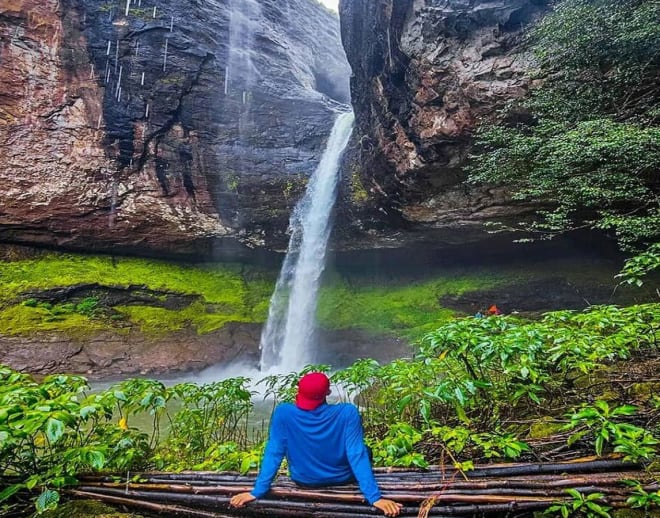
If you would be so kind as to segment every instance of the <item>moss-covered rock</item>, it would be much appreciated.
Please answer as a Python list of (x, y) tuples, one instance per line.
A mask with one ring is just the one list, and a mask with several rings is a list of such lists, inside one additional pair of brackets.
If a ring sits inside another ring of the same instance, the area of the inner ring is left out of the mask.
[[(88, 338), (103, 331), (117, 332), (131, 326), (140, 328), (143, 333), (158, 336), (190, 327), (201, 334), (213, 332), (230, 322), (262, 323), (265, 319), (273, 283), (272, 274), (234, 264), (212, 265), (190, 265), (143, 259), (77, 255), (52, 253), (34, 258), (0, 263), (0, 335), (23, 336), (39, 333), (56, 333), (72, 338)], [(79, 310), (82, 291), (88, 292), (93, 287), (94, 297), (84, 300), (94, 300), (99, 306), (97, 312)], [(170, 298), (177, 298), (181, 303), (173, 305), (167, 303)]]
[(660, 517), (660, 510), (650, 510), (646, 511), (638, 509), (623, 508), (625, 509), (616, 509), (610, 512), (612, 518), (656, 518)]
[(77, 500), (67, 502), (61, 505), (55, 510), (46, 512), (42, 516), (45, 518), (143, 518), (143, 515), (121, 512), (110, 506), (100, 502), (92, 500)]
[(540, 439), (552, 436), (562, 430), (564, 423), (560, 423), (551, 417), (543, 417), (531, 425), (528, 435), (528, 439)]

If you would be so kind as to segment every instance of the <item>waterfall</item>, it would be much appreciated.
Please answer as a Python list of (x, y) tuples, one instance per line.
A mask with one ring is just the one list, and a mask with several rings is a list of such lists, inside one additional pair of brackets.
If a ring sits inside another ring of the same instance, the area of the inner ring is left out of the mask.
[(261, 370), (297, 370), (312, 360), (312, 349), (319, 283), (325, 264), (325, 253), (331, 227), (331, 212), (334, 204), (340, 159), (351, 133), (354, 116), (350, 111), (337, 117), (320, 162), (309, 182), (304, 196), (295, 207), (289, 222), (290, 240), (287, 253), (271, 299), (268, 319), (261, 336)]
[(235, 94), (241, 97), (245, 98), (251, 90), (258, 74), (252, 58), (255, 34), (260, 22), (261, 7), (256, 0), (230, 0), (229, 40), (227, 62), (225, 70), (225, 78), (224, 91), (225, 95)]

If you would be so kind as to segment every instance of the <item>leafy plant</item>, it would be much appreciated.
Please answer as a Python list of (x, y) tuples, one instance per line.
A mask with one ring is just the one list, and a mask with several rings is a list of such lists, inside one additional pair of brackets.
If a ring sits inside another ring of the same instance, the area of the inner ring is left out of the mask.
[(159, 463), (169, 469), (199, 464), (209, 460), (209, 455), (219, 455), (219, 448), (225, 448), (227, 453), (236, 453), (238, 448), (246, 448), (248, 444), (248, 416), (253, 407), (252, 400), (254, 393), (248, 387), (249, 380), (243, 376), (203, 385), (188, 383), (178, 384), (170, 389), (170, 395), (177, 400), (180, 409), (169, 418), (170, 428), (168, 436), (159, 449)]
[(618, 418), (635, 415), (637, 408), (631, 405), (622, 405), (612, 409), (606, 401), (598, 400), (593, 405), (584, 405), (576, 412), (570, 415), (570, 422), (566, 428), (579, 430), (568, 438), (569, 446), (589, 433), (595, 438), (594, 443), (596, 454), (601, 456), (605, 444), (611, 443), (615, 446), (614, 451), (624, 453), (624, 459), (635, 461), (641, 458), (647, 459), (655, 454), (655, 446), (658, 442), (649, 431), (629, 423), (621, 423), (614, 421)]
[(422, 433), (418, 430), (407, 424), (403, 423), (396, 423), (389, 427), (387, 434), (381, 439), (377, 440), (373, 439), (369, 441), (369, 445), (372, 449), (375, 464), (387, 466), (398, 466), (409, 467), (413, 466), (423, 468), (428, 466), (428, 463), (422, 454), (414, 451), (414, 447), (422, 438)]
[(331, 366), (323, 364), (317, 365), (309, 365), (305, 367), (299, 372), (293, 372), (286, 374), (280, 374), (268, 375), (257, 382), (257, 385), (264, 385), (264, 390), (263, 395), (264, 399), (272, 399), (274, 406), (281, 402), (294, 402), (297, 389), (298, 380), (305, 374), (312, 372), (321, 372), (328, 373)]
[(554, 515), (559, 514), (564, 518), (577, 515), (589, 518), (601, 517), (606, 518), (610, 518), (609, 510), (612, 508), (599, 502), (605, 496), (601, 493), (593, 493), (585, 495), (574, 489), (567, 489), (566, 491), (572, 498), (571, 502), (553, 505), (546, 510), (544, 514), (550, 514)]
[(81, 471), (105, 469), (122, 469), (141, 463), (149, 451), (146, 435), (136, 430), (123, 429), (113, 422), (112, 401), (85, 397), (89, 388), (85, 379), (77, 376), (48, 376), (39, 384), (30, 377), (0, 366), (0, 475), (8, 474), (18, 479), (0, 492), (0, 503), (7, 501), (19, 492), (40, 492), (34, 499), (37, 512), (41, 512), (56, 506), (59, 498), (58, 489), (77, 483), (74, 476)]
[(647, 492), (638, 481), (627, 481), (628, 485), (634, 488), (633, 494), (625, 501), (631, 508), (643, 508), (644, 510), (648, 510), (652, 508), (660, 508), (660, 490), (653, 492)]

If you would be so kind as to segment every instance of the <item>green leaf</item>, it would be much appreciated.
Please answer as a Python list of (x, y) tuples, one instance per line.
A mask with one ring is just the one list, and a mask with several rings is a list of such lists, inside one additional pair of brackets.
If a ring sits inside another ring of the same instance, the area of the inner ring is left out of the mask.
[(601, 435), (596, 436), (595, 445), (596, 454), (599, 456), (601, 455), (604, 443), (604, 437)]
[(566, 493), (567, 493), (575, 499), (582, 499), (582, 494), (578, 491), (572, 488), (568, 488), (570, 489), (566, 489)]
[(51, 444), (55, 444), (63, 435), (65, 430), (64, 422), (50, 417), (46, 423), (46, 428), (45, 432), (47, 437)]
[(86, 460), (94, 469), (99, 470), (103, 468), (105, 461), (105, 456), (102, 451), (95, 450), (91, 450), (86, 453)]
[(243, 475), (244, 474), (248, 472), (252, 466), (252, 460), (249, 456), (245, 456), (241, 462), (240, 467), (240, 471)]
[(44, 490), (36, 500), (35, 504), (38, 514), (40, 514), (46, 511), (55, 509), (57, 507), (60, 497), (59, 492), (52, 490)]
[(26, 486), (23, 484), (13, 484), (3, 489), (0, 493), (0, 503), (10, 498), (20, 490)]
[(588, 432), (587, 430), (583, 430), (575, 433), (570, 436), (569, 437), (567, 441), (567, 446), (571, 446), (576, 442), (584, 437)]
[(90, 405), (86, 406), (85, 406), (80, 409), (80, 415), (83, 419), (87, 419), (90, 415), (97, 413), (98, 410), (96, 406)]
[(635, 415), (637, 411), (637, 407), (632, 405), (624, 405), (617, 407), (612, 413), (612, 415), (627, 415), (625, 416)]

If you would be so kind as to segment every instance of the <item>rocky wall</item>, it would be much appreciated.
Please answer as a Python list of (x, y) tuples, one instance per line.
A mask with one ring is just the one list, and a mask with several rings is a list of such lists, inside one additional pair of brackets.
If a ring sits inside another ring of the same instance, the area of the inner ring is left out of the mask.
[(313, 0), (194, 0), (183, 3), (167, 0), (122, 0), (9, 0), (0, 9), (0, 172), (0, 241), (60, 248), (210, 258), (256, 246), (285, 247), (288, 213), (317, 164), (337, 109), (348, 101), (348, 68), (339, 39), (338, 17)]
[(347, 191), (355, 198), (356, 181), (362, 190), (363, 218), (369, 218), (373, 207), (379, 210), (388, 225), (408, 234), (455, 242), (484, 239), (483, 222), (497, 218), (515, 218), (529, 212), (529, 208), (512, 202), (504, 190), (484, 187), (478, 188), (467, 185), (465, 168), (476, 128), (481, 121), (494, 119), (507, 102), (524, 97), (533, 86), (534, 58), (523, 46), (524, 31), (546, 10), (546, 0), (341, 0), (340, 7), (342, 38), (352, 70), (351, 89), (357, 124), (352, 156), (353, 174)]

